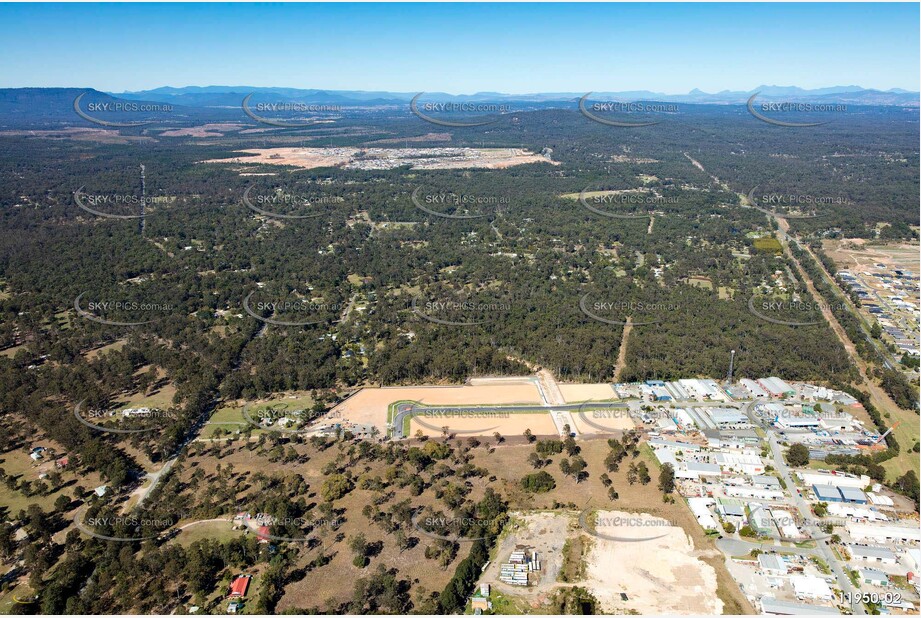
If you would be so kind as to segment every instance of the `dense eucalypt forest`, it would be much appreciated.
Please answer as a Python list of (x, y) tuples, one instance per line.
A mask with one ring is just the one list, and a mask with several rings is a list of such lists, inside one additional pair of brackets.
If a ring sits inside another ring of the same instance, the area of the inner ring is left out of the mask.
[[(350, 113), (314, 128), (265, 128), (236, 111), (201, 112), (166, 123), (86, 134), (70, 130), (92, 126), (78, 119), (0, 114), (0, 236), (0, 449), (21, 455), (43, 440), (70, 454), (65, 475), (35, 483), (7, 480), (8, 491), (42, 500), (43, 506), (4, 507), (0, 552), (5, 560), (21, 555), (12, 531), (23, 526), (30, 538), (22, 563), (38, 600), (12, 610), (52, 612), (169, 611), (215, 587), (228, 572), (263, 565), (259, 611), (273, 611), (285, 584), (331, 558), (318, 550), (307, 567), (297, 560), (301, 545), (205, 541), (186, 546), (168, 545), (159, 537), (123, 544), (82, 536), (71, 526), (74, 509), (118, 512), (92, 490), (102, 485), (120, 499), (130, 496), (153, 466), (181, 453), (177, 470), (152, 495), (167, 511), (146, 514), (164, 530), (184, 517), (203, 519), (223, 513), (255, 487), (264, 496), (245, 510), (302, 518), (321, 506), (336, 518), (336, 492), (352, 490), (351, 463), (380, 460), (395, 468), (387, 482), (493, 518), (505, 514), (504, 498), (491, 492), (454, 496), (439, 483), (444, 476), (489, 477), (465, 452), (360, 444), (343, 435), (336, 445), (275, 436), (250, 445), (251, 458), (302, 463), (331, 448), (340, 450), (327, 471), (343, 479), (294, 505), (289, 500), (306, 492), (293, 472), (245, 478), (246, 488), (203, 491), (202, 479), (236, 479), (232, 471), (195, 468), (185, 457), (222, 446), (190, 442), (222, 403), (285, 391), (309, 391), (322, 414), (359, 385), (448, 384), (483, 375), (521, 375), (543, 366), (565, 381), (611, 381), (621, 346), (626, 345), (621, 381), (725, 376), (733, 349), (736, 377), (774, 375), (847, 389), (860, 381), (858, 370), (820, 312), (756, 315), (750, 300), (786, 303), (811, 297), (792, 255), (781, 251), (775, 219), (749, 204), (749, 193), (827, 197), (790, 222), (790, 234), (807, 243), (827, 238), (918, 239), (918, 110), (867, 108), (819, 128), (793, 131), (761, 123), (735, 106), (687, 106), (655, 126), (624, 129), (591, 122), (573, 109), (514, 112), (489, 127), (443, 129), (399, 110)], [(496, 168), (416, 169), (412, 164), (386, 169), (205, 162), (241, 156), (240, 150), (271, 147), (514, 148), (545, 154), (546, 161)], [(442, 593), (410, 597), (407, 583), (382, 567), (357, 581), (353, 600), (322, 607), (323, 598), (302, 607), (317, 611), (455, 611), (494, 541), (492, 529), (470, 548), (440, 548), (432, 555), (454, 574)], [(917, 389), (897, 374), (880, 373), (878, 380), (902, 408), (917, 408)], [(106, 413), (158, 397), (162, 414), (113, 422)], [(390, 505), (365, 517), (408, 534), (405, 511)], [(210, 122), (239, 123), (202, 137), (175, 130)], [(427, 474), (426, 487), (414, 486), (412, 470)], [(105, 594), (111, 584), (126, 594)]]

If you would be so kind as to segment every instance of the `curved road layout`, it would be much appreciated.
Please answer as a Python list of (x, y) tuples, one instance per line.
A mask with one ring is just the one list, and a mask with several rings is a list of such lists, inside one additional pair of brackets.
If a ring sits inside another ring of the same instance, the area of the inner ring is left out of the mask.
[[(419, 415), (425, 415), (431, 417), (435, 423), (441, 418), (447, 419), (447, 416), (442, 416), (447, 409), (456, 414), (479, 414), (528, 413), (549, 413), (556, 424), (558, 413), (578, 412), (587, 406), (588, 402), (583, 403), (555, 405), (528, 404), (485, 406), (423, 406), (406, 403), (398, 404), (392, 423), (392, 435), (394, 439), (401, 439), (406, 437), (403, 432), (403, 427), (407, 418)], [(629, 408), (629, 404), (610, 402), (592, 402), (592, 407), (619, 408)], [(575, 427), (570, 423), (570, 431), (576, 431)], [(488, 422), (488, 418), (484, 416), (484, 421)]]

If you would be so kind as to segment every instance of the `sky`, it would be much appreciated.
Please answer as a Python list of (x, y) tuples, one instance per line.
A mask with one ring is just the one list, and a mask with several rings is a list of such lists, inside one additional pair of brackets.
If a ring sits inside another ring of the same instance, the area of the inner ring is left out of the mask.
[(690, 91), (751, 90), (762, 84), (811, 88), (852, 85), (870, 88), (919, 90), (919, 3), (629, 4), (68, 4), (0, 4), (0, 87), (83, 87), (113, 92), (134, 91), (166, 86), (213, 85), (313, 88), (338, 90), (441, 91), (459, 95), (489, 91), (512, 93), (648, 90), (673, 95)]

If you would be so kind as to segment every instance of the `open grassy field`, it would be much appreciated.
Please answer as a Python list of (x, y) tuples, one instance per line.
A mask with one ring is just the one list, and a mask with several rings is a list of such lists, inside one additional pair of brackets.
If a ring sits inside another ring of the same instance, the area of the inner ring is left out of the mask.
[[(62, 479), (62, 484), (55, 490), (45, 495), (26, 496), (22, 491), (10, 489), (5, 483), (0, 483), (0, 509), (6, 509), (7, 513), (16, 513), (27, 508), (31, 504), (36, 504), (46, 511), (54, 511), (54, 501), (62, 494), (72, 498), (75, 485), (79, 484), (85, 489), (91, 489), (103, 483), (97, 473), (88, 475), (76, 473), (72, 470), (57, 470)], [(19, 449), (0, 454), (0, 466), (9, 477), (15, 478), (20, 482), (24, 481), (37, 482), (41, 473), (55, 472), (54, 462), (49, 458), (39, 463), (34, 463), (27, 453)], [(46, 440), (36, 440), (35, 444), (50, 447), (55, 445)], [(56, 450), (59, 455), (67, 451), (56, 445)]]
[(249, 405), (250, 416), (257, 419), (259, 410), (270, 407), (282, 411), (287, 410), (310, 409), (314, 404), (313, 398), (306, 392), (297, 391), (288, 393), (280, 393), (273, 397), (249, 402), (240, 402), (219, 408), (211, 416), (199, 437), (207, 439), (214, 437), (215, 432), (222, 430), (232, 433), (239, 429), (244, 429), (248, 426), (252, 427), (252, 435), (257, 435), (266, 431), (256, 427), (243, 414), (244, 405)]

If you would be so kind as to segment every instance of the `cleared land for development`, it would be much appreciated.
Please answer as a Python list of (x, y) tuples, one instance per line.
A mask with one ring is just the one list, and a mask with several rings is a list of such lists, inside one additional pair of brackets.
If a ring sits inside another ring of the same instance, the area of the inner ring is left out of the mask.
[(443, 433), (441, 426), (448, 426), (451, 432), (461, 437), (466, 436), (492, 436), (496, 431), (505, 436), (520, 435), (528, 428), (535, 436), (558, 436), (558, 431), (551, 418), (549, 413), (499, 413), (494, 415), (486, 415), (482, 417), (468, 418), (422, 416), (411, 418), (409, 436), (415, 436), (417, 431), (421, 430), (424, 435), (431, 437), (440, 437)]
[(376, 425), (383, 435), (386, 430), (389, 405), (399, 401), (415, 401), (421, 404), (436, 406), (462, 405), (541, 404), (540, 394), (533, 383), (502, 384), (449, 386), (365, 388), (335, 407), (329, 416), (330, 420), (339, 420), (360, 425)]
[(634, 429), (636, 425), (625, 409), (605, 409), (593, 410), (588, 403), (584, 409), (570, 414), (575, 426), (575, 430), (581, 435), (588, 437), (595, 435), (604, 435), (614, 432), (621, 432)]
[[(723, 603), (717, 596), (717, 577), (714, 569), (697, 558), (693, 542), (681, 528), (676, 526), (653, 526), (663, 520), (645, 514), (608, 511), (598, 513), (598, 518), (604, 518), (603, 534), (623, 538), (647, 538), (651, 529), (658, 538), (636, 542), (621, 542), (593, 537), (592, 546), (586, 558), (586, 578), (588, 587), (600, 602), (603, 613), (676, 614), (707, 614), (716, 615), (722, 613)], [(616, 525), (611, 522), (640, 520), (651, 525)], [(628, 600), (624, 602), (620, 593), (626, 593)]]
[(547, 156), (517, 148), (362, 148), (351, 147), (331, 148), (306, 148), (281, 147), (277, 148), (249, 149), (239, 151), (247, 155), (223, 159), (204, 160), (204, 163), (263, 164), (293, 166), (305, 169), (328, 167), (338, 167), (348, 169), (390, 169), (406, 165), (416, 169), (462, 169), (469, 168), (500, 169), (530, 163), (549, 163), (558, 165)]
[(563, 395), (566, 403), (578, 403), (586, 401), (603, 400), (614, 400), (618, 398), (616, 393), (611, 385), (606, 383), (600, 384), (559, 384), (559, 388)]

